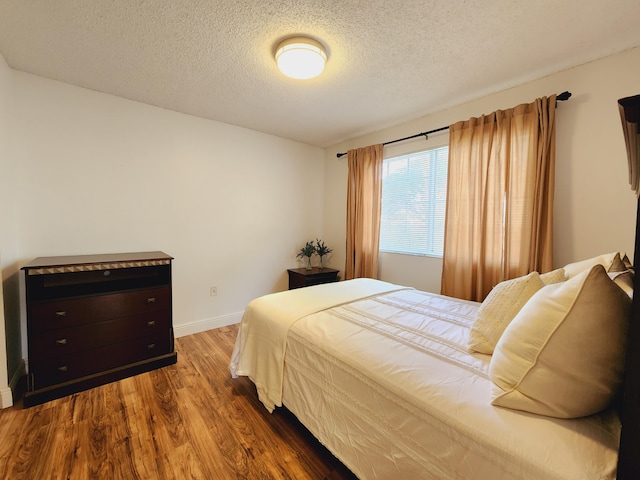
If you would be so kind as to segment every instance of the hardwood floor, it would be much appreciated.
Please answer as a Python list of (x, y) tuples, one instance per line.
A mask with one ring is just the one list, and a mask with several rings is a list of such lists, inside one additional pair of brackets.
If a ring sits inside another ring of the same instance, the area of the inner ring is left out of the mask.
[(270, 415), (258, 400), (253, 384), (247, 378), (231, 379), (228, 364), (238, 326), (230, 326), (176, 339), (177, 364), (26, 409), (18, 405), (0, 411), (0, 479), (200, 479), (215, 480), (238, 479), (311, 479), (352, 480), (357, 478), (312, 437), (286, 409), (280, 408)]

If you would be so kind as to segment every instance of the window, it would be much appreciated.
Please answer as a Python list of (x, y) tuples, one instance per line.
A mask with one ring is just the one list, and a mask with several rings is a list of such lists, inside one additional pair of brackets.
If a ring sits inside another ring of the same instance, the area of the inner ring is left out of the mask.
[(417, 255), (442, 256), (446, 202), (448, 145), (426, 151), (385, 159), (383, 165), (381, 225), (380, 230), (380, 251)]

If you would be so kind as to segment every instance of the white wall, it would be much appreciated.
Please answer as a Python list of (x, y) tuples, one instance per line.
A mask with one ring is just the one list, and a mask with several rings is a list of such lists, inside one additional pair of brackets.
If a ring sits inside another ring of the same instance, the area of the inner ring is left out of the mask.
[(4, 289), (10, 291), (12, 282), (11, 277), (17, 277), (16, 268), (10, 264), (15, 257), (15, 229), (5, 228), (16, 221), (12, 202), (15, 191), (12, 172), (13, 168), (10, 161), (10, 121), (12, 108), (11, 103), (11, 72), (4, 59), (0, 55), (0, 221), (3, 226), (0, 230), (0, 266), (2, 273), (0, 287), (0, 406), (5, 407), (12, 405), (9, 373), (16, 370), (13, 359), (21, 357), (20, 344), (10, 340), (15, 326), (19, 326), (19, 315), (8, 296), (5, 300)]
[[(319, 236), (335, 251), (329, 265), (344, 270), (346, 183), (346, 158), (336, 159), (336, 152), (414, 134), (568, 89), (574, 97), (559, 106), (555, 216), (555, 264), (559, 265), (606, 251), (625, 250), (632, 254), (636, 200), (627, 186), (626, 159), (616, 99), (640, 93), (640, 49), (635, 49), (331, 147), (327, 151), (253, 131), (172, 112), (10, 70), (0, 56), (0, 265), (2, 269), (9, 381), (18, 367), (14, 359), (27, 352), (16, 345), (19, 268), (36, 256), (162, 250), (174, 256), (174, 322), (178, 336), (238, 320), (247, 302), (255, 296), (287, 288), (286, 269), (297, 265), (295, 255), (304, 242)], [(432, 258), (381, 256), (381, 278), (438, 292), (442, 261)], [(209, 297), (209, 286), (218, 286), (218, 297)], [(0, 365), (0, 390), (5, 380)]]
[[(404, 124), (345, 142), (325, 150), (325, 238), (328, 243), (345, 245), (346, 157), (337, 160), (336, 153), (352, 148), (383, 142), (452, 124), (457, 121), (530, 102), (539, 97), (569, 90), (573, 95), (570, 100), (559, 104), (557, 111), (557, 154), (554, 223), (555, 234), (554, 249), (555, 265), (559, 266), (601, 253), (620, 250), (633, 254), (636, 200), (628, 186), (627, 162), (616, 99), (640, 93), (640, 47), (621, 53), (436, 113), (431, 114)], [(439, 292), (442, 261), (433, 258), (384, 255), (381, 259), (381, 279)], [(344, 268), (344, 248), (334, 256), (334, 264)], [(422, 140), (417, 140), (421, 146), (430, 145)]]
[[(185, 115), (18, 72), (13, 71), (16, 111), (14, 126), (15, 157), (11, 161), (18, 166), (15, 182), (20, 187), (14, 202), (20, 212), (14, 226), (19, 240), (19, 262), (21, 266), (38, 256), (128, 252), (161, 250), (175, 257), (173, 271), (174, 327), (178, 336), (238, 321), (248, 301), (257, 296), (287, 288), (286, 269), (297, 266), (295, 255), (305, 241), (322, 235), (323, 205), (323, 149), (228, 125)], [(210, 297), (209, 286), (217, 286), (217, 297)]]

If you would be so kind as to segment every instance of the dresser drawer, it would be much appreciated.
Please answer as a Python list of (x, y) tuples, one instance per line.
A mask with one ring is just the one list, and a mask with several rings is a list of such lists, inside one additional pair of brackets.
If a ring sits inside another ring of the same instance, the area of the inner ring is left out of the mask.
[(171, 316), (167, 310), (155, 310), (138, 315), (80, 325), (73, 327), (68, 327), (36, 333), (29, 338), (29, 355), (32, 361), (63, 355), (100, 347), (110, 344), (122, 342), (136, 338), (146, 337), (164, 332), (169, 332), (171, 327)]
[(152, 336), (100, 347), (92, 350), (88, 350), (47, 359), (30, 359), (29, 368), (34, 390), (74, 380), (90, 375), (168, 353), (172, 351), (171, 332), (167, 331), (162, 334)]
[(162, 310), (170, 310), (171, 304), (171, 295), (169, 286), (121, 293), (71, 299), (36, 303), (30, 306), (28, 317), (30, 335), (36, 335), (41, 332), (77, 325), (84, 324), (122, 317), (126, 315), (142, 314)]

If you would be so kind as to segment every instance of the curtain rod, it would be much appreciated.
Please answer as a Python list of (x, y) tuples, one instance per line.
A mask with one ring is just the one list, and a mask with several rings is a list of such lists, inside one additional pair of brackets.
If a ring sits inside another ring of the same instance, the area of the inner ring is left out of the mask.
[[(393, 140), (391, 141), (385, 142), (381, 145), (387, 145), (411, 139), (419, 137), (424, 136), (426, 141), (428, 139), (428, 135), (434, 133), (442, 131), (449, 129), (449, 126), (442, 127), (432, 130), (426, 132), (422, 132), (417, 134), (402, 138)], [(569, 99), (572, 94), (568, 90), (557, 95), (556, 98), (557, 101), (565, 101)], [(348, 154), (346, 152), (342, 153), (336, 153), (337, 158), (341, 158), (343, 156)]]

